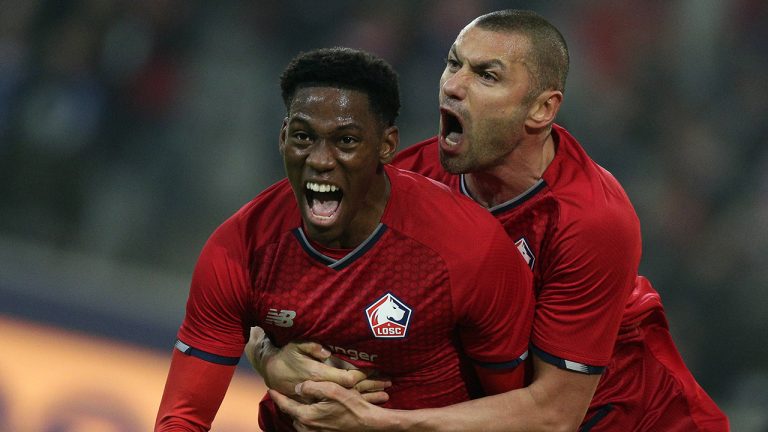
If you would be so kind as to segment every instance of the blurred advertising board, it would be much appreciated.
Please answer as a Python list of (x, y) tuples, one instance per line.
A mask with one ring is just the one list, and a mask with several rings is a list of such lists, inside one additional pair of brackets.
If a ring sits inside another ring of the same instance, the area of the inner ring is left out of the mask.
[[(167, 354), (29, 322), (21, 321), (0, 315), (0, 339), (2, 346), (0, 357), (0, 431), (27, 432), (143, 432), (152, 430), (169, 365), (171, 351), (170, 342)], [(266, 389), (261, 380), (254, 374), (238, 369), (211, 430), (225, 432), (259, 431), (257, 419), (258, 404)]]

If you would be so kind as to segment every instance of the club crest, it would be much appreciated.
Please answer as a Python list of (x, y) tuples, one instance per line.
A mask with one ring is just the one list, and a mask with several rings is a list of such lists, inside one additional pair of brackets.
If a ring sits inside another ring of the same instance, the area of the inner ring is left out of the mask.
[(387, 293), (372, 304), (365, 310), (366, 316), (371, 330), (375, 338), (403, 338), (406, 334), (410, 320), (412, 309), (391, 293)]

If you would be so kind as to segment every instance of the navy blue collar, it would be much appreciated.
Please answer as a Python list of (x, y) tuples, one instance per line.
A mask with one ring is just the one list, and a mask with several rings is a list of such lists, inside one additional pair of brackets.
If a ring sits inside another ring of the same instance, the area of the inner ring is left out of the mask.
[[(543, 178), (540, 179), (526, 191), (512, 199), (488, 209), (494, 215), (499, 214), (517, 207), (536, 195), (540, 190), (547, 186)], [(470, 193), (466, 183), (465, 174), (460, 174), (460, 187), (461, 193), (474, 200), (475, 200)]]
[(361, 256), (375, 245), (379, 238), (386, 232), (387, 228), (383, 223), (380, 223), (368, 238), (342, 258), (338, 260), (325, 255), (316, 249), (311, 243), (303, 231), (301, 227), (295, 228), (292, 232), (297, 239), (304, 250), (313, 258), (321, 262), (332, 269), (340, 270), (350, 265), (353, 261)]

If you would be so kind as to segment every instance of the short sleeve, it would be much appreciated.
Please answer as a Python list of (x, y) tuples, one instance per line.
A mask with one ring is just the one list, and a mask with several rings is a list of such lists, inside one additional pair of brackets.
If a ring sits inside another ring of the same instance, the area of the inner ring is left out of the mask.
[(575, 219), (569, 226), (559, 227), (550, 249), (554, 255), (542, 271), (542, 284), (537, 295), (537, 302), (531, 340), (534, 352), (548, 362), (576, 371), (588, 373), (599, 373), (609, 363), (627, 299), (632, 289), (640, 258), (640, 234), (636, 219), (632, 217), (617, 217), (618, 213), (598, 214)]
[(247, 305), (249, 300), (248, 267), (244, 243), (235, 224), (230, 219), (215, 231), (205, 244), (194, 270), (184, 320), (178, 334), (179, 342), (186, 346), (218, 356), (239, 358), (248, 339)]
[(518, 365), (527, 355), (534, 305), (531, 271), (509, 238), (500, 227), (489, 240), (489, 247), (479, 254), (479, 270), (457, 293), (456, 298), (461, 315), (460, 338), (465, 351), (471, 359), (482, 366), (497, 368), (512, 368)]

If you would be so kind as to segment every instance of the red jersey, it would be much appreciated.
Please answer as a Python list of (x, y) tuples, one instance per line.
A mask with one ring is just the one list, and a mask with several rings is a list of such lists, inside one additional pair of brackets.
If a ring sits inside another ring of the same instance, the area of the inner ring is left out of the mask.
[[(726, 418), (698, 385), (681, 360), (671, 340), (659, 295), (645, 279), (637, 274), (641, 253), (641, 239), (639, 221), (631, 203), (618, 181), (589, 157), (576, 139), (560, 126), (552, 125), (556, 154), (538, 182), (518, 197), (489, 209), (500, 222), (533, 271), (536, 306), (530, 348), (543, 360), (565, 369), (592, 374), (603, 373), (581, 431), (612, 430), (727, 430)], [(471, 197), (463, 175), (449, 174), (441, 167), (436, 137), (409, 147), (398, 154), (393, 164), (440, 181), (461, 194)]]
[(527, 354), (533, 308), (530, 271), (496, 220), (470, 200), (452, 193), (448, 188), (424, 177), (388, 166), (384, 167), (392, 189), (379, 226), (361, 245), (350, 251), (328, 251), (310, 241), (303, 232), (300, 213), (289, 183), (285, 179), (266, 190), (221, 225), (206, 243), (195, 269), (185, 318), (178, 335), (178, 350), (210, 361), (233, 364), (242, 353), (251, 325), (263, 328), (277, 347), (294, 340), (312, 340), (324, 344), (336, 355), (358, 367), (372, 368), (393, 379), (386, 407), (411, 409), (444, 406), (469, 399), (471, 387), (463, 371), (463, 354), (473, 361), (495, 367), (515, 367)]
[[(639, 221), (628, 198), (615, 178), (589, 158), (574, 138), (563, 129), (555, 125), (552, 132), (557, 148), (556, 155), (539, 182), (518, 197), (489, 209), (502, 224), (533, 271), (537, 303), (531, 342), (536, 352), (570, 369), (599, 372), (610, 360), (616, 336), (637, 272), (641, 251)], [(440, 164), (436, 142), (434, 138), (413, 146), (400, 153), (394, 162), (397, 166), (429, 176), (468, 196), (463, 175), (453, 175), (443, 170)]]

